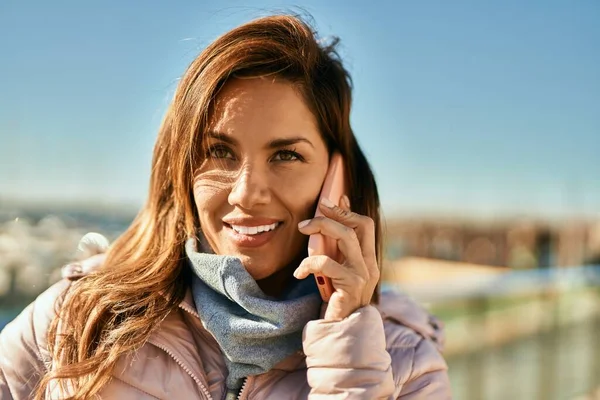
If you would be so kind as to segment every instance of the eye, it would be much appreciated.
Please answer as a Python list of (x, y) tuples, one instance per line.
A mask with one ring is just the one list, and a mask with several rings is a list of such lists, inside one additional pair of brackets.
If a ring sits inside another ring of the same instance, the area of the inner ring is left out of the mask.
[(302, 158), (299, 153), (296, 152), (291, 150), (282, 150), (277, 152), (273, 158), (274, 161), (280, 161), (287, 162), (301, 160)]
[(208, 154), (209, 157), (219, 159), (233, 159), (233, 155), (231, 151), (227, 148), (222, 146), (216, 146), (209, 149)]

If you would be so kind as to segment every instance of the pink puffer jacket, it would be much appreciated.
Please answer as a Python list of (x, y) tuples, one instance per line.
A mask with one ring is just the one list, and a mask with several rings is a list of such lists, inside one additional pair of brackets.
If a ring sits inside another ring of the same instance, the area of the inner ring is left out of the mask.
[[(304, 330), (303, 351), (289, 357), (267, 373), (247, 378), (238, 398), (243, 399), (434, 399), (451, 399), (447, 366), (440, 353), (442, 341), (439, 325), (424, 311), (406, 297), (398, 294), (384, 294), (379, 307), (368, 306), (360, 309), (343, 321), (333, 322), (318, 320), (309, 322)], [(191, 295), (189, 292), (177, 311), (171, 313), (138, 351), (119, 360), (110, 382), (101, 393), (102, 399), (224, 399), (226, 369), (222, 353), (210, 333), (205, 330), (195, 310)], [(46, 332), (55, 311), (55, 303), (62, 301), (70, 283), (64, 279), (43, 293), (0, 333), (0, 399), (29, 399), (40, 378), (52, 364), (47, 348)], [(47, 398), (57, 399), (63, 397), (57, 393), (48, 393)]]

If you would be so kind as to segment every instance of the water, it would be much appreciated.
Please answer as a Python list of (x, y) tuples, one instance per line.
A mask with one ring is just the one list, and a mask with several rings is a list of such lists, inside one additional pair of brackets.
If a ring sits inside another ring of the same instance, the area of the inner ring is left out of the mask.
[(526, 399), (553, 400), (572, 399), (579, 395), (588, 393), (600, 385), (600, 319), (598, 319), (576, 325), (529, 337), (501, 346), (472, 353), (456, 356), (448, 360), (450, 376), (455, 399), (475, 400)]

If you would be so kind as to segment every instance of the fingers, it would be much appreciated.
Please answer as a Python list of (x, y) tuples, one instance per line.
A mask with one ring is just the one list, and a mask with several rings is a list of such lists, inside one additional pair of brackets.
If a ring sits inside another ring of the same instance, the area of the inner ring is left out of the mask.
[(326, 255), (306, 257), (294, 273), (294, 276), (300, 280), (311, 274), (322, 275), (329, 277), (335, 290), (329, 300), (324, 319), (329, 320), (343, 319), (359, 308), (369, 304), (379, 279), (379, 271), (377, 262), (375, 240), (375, 223), (371, 218), (352, 212), (348, 198), (344, 196), (340, 202), (340, 206), (336, 206), (324, 198), (319, 205), (322, 215), (302, 222), (298, 225), (300, 232), (308, 235), (315, 234), (321, 234), (336, 241), (339, 249), (347, 259), (341, 264)]
[[(329, 305), (336, 304), (335, 297), (338, 297), (337, 305), (332, 306), (341, 310), (346, 309), (351, 310), (345, 314), (348, 315), (354, 310), (369, 303), (370, 297), (363, 295), (367, 286), (368, 278), (359, 274), (354, 271), (324, 255), (306, 257), (294, 272), (294, 276), (298, 279), (303, 279), (312, 274), (318, 274), (326, 276), (331, 279), (333, 285), (336, 291), (330, 300)], [(341, 299), (345, 300), (340, 303)]]
[(294, 276), (298, 279), (303, 279), (312, 274), (320, 274), (326, 276), (331, 279), (333, 284), (336, 289), (355, 294), (358, 300), (362, 297), (360, 293), (365, 286), (367, 281), (367, 277), (360, 275), (340, 264), (328, 257), (323, 255), (306, 257), (294, 272)]
[(293, 274), (297, 279), (303, 279), (310, 275), (315, 273), (324, 275), (332, 279), (342, 279), (347, 273), (341, 265), (332, 259), (325, 255), (316, 255), (305, 258), (296, 269)]
[[(304, 221), (299, 224), (299, 231), (305, 235), (319, 234), (319, 233), (335, 240), (339, 249), (346, 259), (348, 265), (358, 269), (363, 276), (366, 272), (366, 268), (358, 239), (355, 230), (338, 222), (326, 217), (320, 216), (312, 219)], [(364, 267), (365, 271), (361, 271)]]
[(369, 302), (375, 289), (380, 277), (380, 272), (377, 257), (375, 237), (375, 224), (372, 218), (351, 211), (349, 199), (344, 195), (340, 201), (340, 206), (332, 206), (331, 202), (322, 202), (320, 205), (323, 215), (335, 220), (355, 230), (360, 244), (365, 267), (368, 274), (367, 289), (364, 293)]
[(375, 224), (372, 218), (351, 211), (349, 201), (347, 196), (343, 196), (340, 207), (335, 205), (330, 201), (325, 199), (319, 206), (324, 215), (346, 226), (355, 230), (361, 249), (364, 259), (369, 263), (376, 262), (375, 228)]

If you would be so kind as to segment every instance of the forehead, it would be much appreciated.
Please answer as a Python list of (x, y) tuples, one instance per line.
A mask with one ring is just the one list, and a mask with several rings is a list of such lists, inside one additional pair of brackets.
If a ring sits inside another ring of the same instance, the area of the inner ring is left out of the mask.
[(311, 137), (320, 136), (315, 117), (299, 92), (291, 83), (267, 77), (257, 77), (259, 78), (232, 79), (222, 89), (215, 100), (213, 111), (209, 123), (209, 130), (229, 135), (234, 135), (240, 139), (247, 136), (257, 139), (261, 137), (306, 135)]

